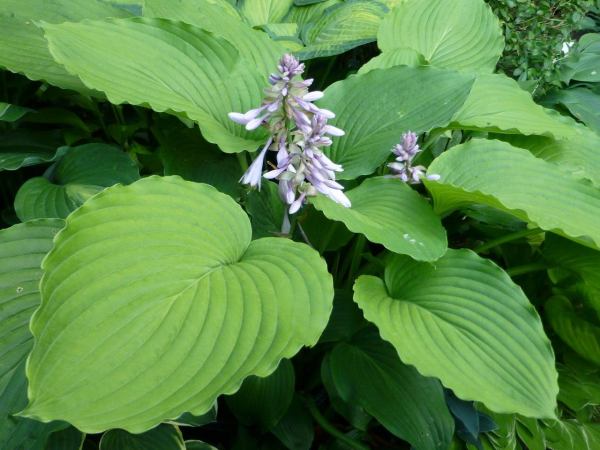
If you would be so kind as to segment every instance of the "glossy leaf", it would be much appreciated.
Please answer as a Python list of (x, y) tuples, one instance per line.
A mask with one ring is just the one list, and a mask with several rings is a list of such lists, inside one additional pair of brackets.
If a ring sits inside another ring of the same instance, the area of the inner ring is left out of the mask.
[(403, 132), (410, 130), (419, 133), (446, 126), (466, 99), (473, 82), (472, 76), (449, 71), (430, 68), (393, 67), (393, 68), (372, 71), (363, 75), (353, 76), (333, 84), (326, 89), (325, 96), (319, 105), (336, 112), (337, 117), (330, 122), (345, 131), (345, 136), (336, 139), (327, 153), (336, 163), (343, 165), (344, 171), (338, 176), (343, 179), (351, 179), (371, 173), (391, 156), (391, 148), (400, 141)]
[(345, 401), (355, 403), (361, 406), (393, 434), (409, 442), (415, 450), (447, 450), (454, 431), (454, 422), (446, 406), (442, 387), (437, 380), (421, 376), (415, 368), (402, 363), (393, 347), (379, 338), (374, 330), (370, 329), (360, 333), (348, 343), (341, 343), (334, 348), (329, 357), (330, 372), (339, 393)]
[(431, 264), (416, 262), (407, 257), (396, 256), (385, 269), (385, 281), (373, 276), (360, 276), (354, 286), (355, 300), (362, 309), (366, 319), (376, 324), (383, 338), (393, 344), (404, 363), (414, 365), (424, 376), (436, 376), (461, 399), (480, 401), (493, 410), (499, 412), (514, 412), (533, 417), (553, 417), (558, 389), (553, 352), (538, 315), (521, 290), (499, 267), (467, 250), (449, 250), (442, 258)]
[(64, 218), (88, 199), (106, 187), (119, 183), (130, 183), (139, 178), (138, 168), (128, 155), (119, 149), (106, 144), (86, 144), (81, 146), (70, 148), (55, 166), (51, 168), (47, 177), (37, 177), (29, 179), (19, 190), (15, 199), (15, 209), (19, 218), (24, 221), (40, 218)]
[(407, 0), (398, 4), (382, 23), (377, 38), (380, 49), (385, 52), (401, 47), (411, 48), (422, 54), (431, 65), (459, 70), (486, 72), (493, 72), (504, 47), (503, 33), (498, 20), (488, 5), (482, 0)]
[(123, 430), (110, 430), (103, 435), (100, 442), (100, 450), (187, 450), (180, 431), (177, 427), (172, 425), (163, 424), (153, 429), (141, 434), (131, 434)]
[[(249, 65), (238, 49), (225, 39), (202, 29), (179, 22), (156, 19), (135, 18), (129, 19), (98, 21), (44, 26), (51, 53), (69, 72), (77, 74), (87, 86), (103, 91), (111, 102), (116, 104), (127, 103), (149, 106), (159, 112), (165, 111), (183, 114), (198, 123), (204, 136), (209, 142), (217, 143), (224, 152), (255, 151), (263, 133), (250, 133), (227, 117), (230, 111), (245, 111), (260, 104), (263, 89), (268, 74)], [(163, 61), (168, 54), (168, 63)], [(113, 52), (116, 46), (120, 52)], [(275, 58), (270, 63), (274, 66)]]
[(553, 329), (560, 337), (565, 342), (582, 357), (600, 366), (600, 327), (593, 321), (588, 321), (587, 318), (576, 313), (571, 303), (566, 297), (560, 296), (555, 296), (545, 304), (545, 309), (546, 315)]
[(538, 159), (525, 150), (516, 148), (500, 141), (474, 140), (453, 148), (443, 154), (430, 165), (429, 172), (441, 175), (440, 181), (424, 181), (434, 199), (435, 210), (441, 214), (472, 204), (485, 204), (510, 213), (522, 220), (531, 222), (543, 229), (557, 233), (591, 247), (600, 246), (600, 230), (597, 225), (597, 218), (600, 213), (600, 191), (587, 182), (576, 179), (554, 164)]
[(388, 10), (382, 2), (370, 0), (350, 0), (329, 7), (317, 18), (304, 29), (302, 35), (306, 47), (296, 53), (300, 58), (306, 59), (336, 55), (342, 53), (360, 45), (375, 41), (378, 29), (382, 19)]
[(346, 193), (352, 204), (352, 208), (346, 208), (323, 196), (319, 196), (311, 200), (315, 207), (323, 212), (329, 219), (342, 221), (351, 232), (364, 234), (370, 241), (381, 244), (395, 253), (406, 254), (418, 260), (431, 261), (435, 260), (444, 254), (447, 248), (447, 237), (439, 217), (435, 214), (426, 200), (406, 184), (397, 179), (381, 177), (366, 179), (362, 184)]
[(105, 190), (68, 217), (66, 228), (57, 236), (54, 249), (45, 260), (41, 288), (43, 300), (30, 325), (37, 342), (29, 359), (30, 403), (24, 415), (45, 420), (60, 418), (89, 433), (117, 427), (132, 432), (143, 432), (165, 419), (174, 419), (186, 411), (198, 416), (209, 410), (218, 395), (236, 392), (245, 377), (252, 375), (263, 377), (272, 373), (281, 359), (293, 356), (303, 345), (314, 345), (328, 322), (333, 294), (332, 280), (321, 257), (306, 245), (279, 238), (265, 238), (250, 242), (251, 228), (246, 214), (230, 197), (209, 186), (184, 181), (177, 177), (148, 177), (128, 186), (116, 186)]
[(530, 93), (521, 89), (516, 81), (501, 74), (479, 74), (476, 79), (469, 96), (460, 109), (454, 116), (453, 120), (455, 128), (469, 129), (512, 134), (537, 135), (559, 138), (571, 137), (577, 134), (576, 129), (571, 126), (571, 121), (561, 119), (559, 115), (551, 112), (536, 104), (533, 100)]

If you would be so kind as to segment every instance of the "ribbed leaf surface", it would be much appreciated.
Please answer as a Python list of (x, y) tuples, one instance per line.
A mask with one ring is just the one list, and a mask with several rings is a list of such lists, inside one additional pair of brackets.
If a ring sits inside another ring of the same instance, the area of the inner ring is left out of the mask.
[(405, 363), (413, 365), (424, 375), (437, 377), (461, 398), (480, 401), (495, 412), (514, 412), (533, 417), (553, 417), (558, 389), (553, 351), (545, 334), (539, 316), (519, 287), (497, 266), (467, 250), (448, 250), (445, 256), (434, 263), (418, 263), (407, 257), (398, 256), (386, 267), (385, 280), (370, 276), (360, 276), (354, 285), (355, 299), (367, 319), (377, 325), (382, 337), (394, 346)]
[(251, 228), (245, 212), (228, 196), (207, 185), (183, 181), (178, 177), (149, 177), (128, 186), (115, 186), (102, 192), (68, 217), (66, 228), (57, 236), (54, 249), (44, 261), (45, 274), (41, 284), (42, 305), (31, 321), (36, 344), (28, 362), (30, 402), (25, 414), (43, 420), (62, 419), (89, 433), (118, 427), (136, 433), (148, 430), (165, 419), (174, 419), (187, 411), (198, 416), (211, 409), (218, 395), (235, 392), (247, 375), (268, 376), (282, 359), (293, 356), (303, 345), (314, 345), (325, 327), (332, 307), (333, 285), (324, 262), (312, 248), (283, 238), (265, 238), (250, 242)]
[(270, 23), (276, 23), (282, 21), (283, 17), (286, 15), (293, 4), (293, 0), (242, 0), (239, 6), (241, 12), (246, 18), (251, 26), (264, 25)]
[(336, 139), (327, 153), (336, 162), (343, 165), (345, 171), (340, 174), (340, 178), (351, 179), (371, 173), (389, 157), (391, 148), (400, 141), (403, 132), (410, 130), (418, 133), (447, 125), (466, 99), (473, 82), (473, 76), (450, 71), (431, 68), (415, 68), (403, 66), (380, 70), (375, 70), (363, 75), (353, 76), (333, 84), (326, 89), (325, 96), (319, 105), (334, 111), (337, 117), (330, 122), (344, 130), (346, 135)]
[(198, 123), (205, 138), (210, 142), (217, 143), (224, 152), (254, 151), (258, 147), (261, 133), (250, 134), (241, 126), (230, 121), (226, 113), (233, 111), (245, 111), (259, 105), (268, 74), (249, 64), (238, 49), (225, 39), (207, 31), (184, 23), (158, 19), (135, 18), (60, 24), (44, 26), (52, 55), (72, 73), (77, 74), (87, 86), (105, 92), (112, 104), (128, 103), (148, 106), (155, 110), (182, 113)]
[(105, 144), (86, 144), (81, 146), (68, 149), (60, 161), (52, 168), (50, 178), (42, 177), (31, 178), (20, 187), (15, 199), (15, 209), (18, 217), (23, 221), (39, 218), (64, 218), (93, 195), (106, 187), (119, 183), (129, 184), (139, 178), (138, 168), (128, 155), (115, 147)]
[(435, 210), (442, 214), (469, 204), (483, 204), (504, 210), (519, 218), (536, 224), (542, 229), (554, 232), (592, 247), (600, 247), (600, 229), (597, 224), (600, 213), (600, 190), (587, 182), (576, 179), (556, 165), (537, 158), (527, 151), (499, 141), (473, 140), (444, 153), (430, 165), (429, 172), (441, 175), (440, 181), (425, 181), (434, 199)]
[(402, 181), (390, 178), (378, 177), (365, 180), (361, 185), (347, 192), (352, 204), (352, 208), (346, 208), (323, 196), (313, 198), (312, 203), (330, 219), (343, 222), (350, 231), (364, 234), (370, 241), (381, 244), (395, 253), (406, 254), (417, 260), (433, 261), (443, 255), (447, 248), (446, 233), (438, 217), (424, 198)]
[(493, 72), (504, 47), (503, 33), (498, 20), (488, 5), (482, 0), (407, 0), (399, 3), (383, 21), (378, 34), (378, 44), (383, 53), (401, 47), (409, 47), (422, 54), (429, 63), (435, 66), (463, 70), (482, 72)]

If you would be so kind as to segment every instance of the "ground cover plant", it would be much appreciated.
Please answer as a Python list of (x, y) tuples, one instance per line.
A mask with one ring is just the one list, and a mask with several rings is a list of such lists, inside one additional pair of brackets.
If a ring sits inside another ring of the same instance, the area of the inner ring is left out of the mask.
[(506, 42), (500, 20), (485, 0), (122, 0), (3, 0), (0, 4), (0, 332), (0, 450), (393, 449), (438, 450), (596, 450), (600, 448), (600, 137), (593, 108), (575, 109), (564, 97), (582, 89), (596, 95), (597, 34), (583, 37), (561, 70), (562, 93), (550, 93), (541, 106), (512, 78), (496, 70)]

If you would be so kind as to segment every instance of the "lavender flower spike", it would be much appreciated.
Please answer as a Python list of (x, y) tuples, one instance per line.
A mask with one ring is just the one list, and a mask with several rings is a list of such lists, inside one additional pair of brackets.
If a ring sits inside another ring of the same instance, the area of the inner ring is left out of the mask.
[(396, 155), (395, 161), (388, 164), (394, 178), (398, 178), (405, 182), (413, 184), (419, 184), (424, 177), (433, 180), (439, 180), (439, 175), (425, 175), (426, 169), (423, 165), (412, 166), (415, 157), (421, 150), (417, 142), (418, 136), (413, 132), (410, 131), (403, 134), (401, 143), (394, 146), (391, 151)]
[[(335, 173), (343, 171), (342, 166), (331, 161), (323, 152), (323, 148), (332, 145), (332, 137), (344, 136), (344, 131), (327, 123), (328, 119), (335, 117), (333, 112), (318, 107), (312, 103), (325, 95), (319, 91), (308, 92), (308, 87), (312, 84), (312, 80), (303, 80), (299, 77), (304, 71), (304, 65), (291, 55), (284, 55), (278, 63), (278, 73), (270, 75), (268, 80), (270, 85), (265, 91), (266, 96), (261, 106), (245, 113), (231, 112), (228, 118), (252, 130), (264, 125), (270, 132), (271, 136), (265, 146), (240, 180), (244, 184), (260, 188), (261, 177), (278, 180), (280, 198), (288, 205), (290, 214), (296, 213), (307, 200), (307, 197), (321, 193), (346, 207), (351, 207), (351, 202), (343, 192), (343, 186), (335, 181)], [(277, 166), (263, 175), (262, 171), (268, 149), (277, 151)]]

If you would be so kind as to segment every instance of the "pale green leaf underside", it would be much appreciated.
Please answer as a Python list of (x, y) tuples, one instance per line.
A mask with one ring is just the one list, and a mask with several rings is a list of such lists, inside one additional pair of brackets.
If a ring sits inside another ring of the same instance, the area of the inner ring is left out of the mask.
[(344, 171), (339, 174), (339, 178), (351, 179), (372, 173), (391, 155), (391, 148), (400, 141), (403, 132), (410, 130), (417, 133), (448, 125), (452, 117), (465, 101), (473, 83), (473, 76), (456, 72), (431, 68), (415, 68), (403, 66), (371, 71), (363, 75), (353, 76), (333, 84), (326, 89), (325, 96), (319, 105), (337, 113), (331, 123), (344, 130), (346, 135), (335, 139), (331, 148), (327, 150), (328, 156), (337, 163), (343, 165)]
[(419, 263), (398, 255), (386, 268), (385, 281), (372, 276), (360, 276), (354, 285), (355, 299), (367, 319), (377, 325), (383, 338), (393, 344), (403, 361), (416, 367), (423, 375), (436, 377), (461, 398), (480, 401), (493, 411), (505, 413), (517, 413), (533, 417), (553, 417), (558, 388), (552, 348), (544, 332), (540, 318), (519, 287), (499, 267), (467, 250), (448, 250), (445, 256), (434, 263)]
[(51, 178), (41, 177), (32, 178), (23, 184), (17, 193), (15, 200), (15, 210), (19, 218), (24, 221), (40, 218), (64, 218), (88, 199), (106, 187), (119, 183), (131, 183), (139, 178), (138, 168), (126, 153), (116, 148), (106, 144), (86, 144), (81, 146), (70, 148), (57, 164), (53, 167)]
[(162, 424), (157, 427), (142, 434), (131, 434), (123, 430), (110, 430), (103, 435), (100, 442), (100, 450), (187, 450), (181, 432), (176, 426), (166, 424)]
[(482, 0), (408, 0), (398, 4), (382, 22), (377, 38), (379, 47), (384, 53), (399, 47), (409, 47), (422, 54), (431, 65), (459, 70), (482, 72), (493, 72), (504, 48), (503, 34), (498, 20), (488, 5)]
[(248, 64), (239, 51), (224, 38), (188, 24), (161, 19), (134, 18), (84, 22), (55, 25), (46, 24), (44, 28), (52, 55), (72, 73), (76, 74), (89, 87), (105, 92), (109, 100), (114, 104), (126, 103), (148, 106), (155, 110), (182, 113), (199, 124), (204, 137), (210, 142), (218, 144), (224, 152), (255, 151), (259, 143), (262, 133), (250, 135), (245, 129), (228, 118), (227, 113), (234, 111), (243, 112), (259, 105), (267, 75)]
[(331, 6), (303, 30), (302, 37), (307, 47), (295, 53), (303, 59), (331, 56), (342, 53), (363, 44), (375, 41), (378, 29), (382, 19), (388, 10), (381, 2), (369, 0), (353, 0)]
[(395, 253), (406, 254), (417, 260), (430, 261), (436, 260), (444, 254), (447, 248), (446, 233), (439, 218), (424, 198), (400, 180), (382, 177), (366, 179), (362, 184), (346, 193), (352, 203), (352, 208), (346, 208), (323, 196), (319, 196), (311, 200), (315, 207), (320, 210), (330, 219), (343, 222), (350, 231), (364, 234), (370, 241), (381, 244)]
[(545, 305), (545, 309), (546, 315), (552, 327), (560, 337), (564, 341), (583, 358), (593, 362), (597, 365), (600, 365), (600, 327), (596, 325), (593, 321), (587, 321), (585, 317), (577, 315), (571, 303), (567, 298), (557, 296), (549, 300)]
[(473, 140), (444, 153), (430, 165), (429, 172), (441, 175), (440, 181), (425, 181), (434, 199), (435, 210), (441, 214), (472, 204), (485, 204), (508, 212), (520, 219), (534, 223), (544, 230), (551, 231), (589, 246), (600, 247), (600, 229), (597, 224), (600, 213), (600, 190), (587, 182), (576, 179), (556, 165), (537, 158), (527, 151), (499, 141)]
[(338, 344), (329, 355), (328, 361), (332, 382), (336, 385), (337, 391), (346, 402), (356, 404), (373, 416), (393, 434), (409, 442), (415, 450), (448, 450), (454, 430), (454, 421), (446, 406), (443, 389), (438, 380), (424, 377), (413, 367), (403, 364), (392, 346), (382, 341), (374, 330), (369, 330), (356, 335), (351, 342)]
[(60, 418), (89, 433), (117, 427), (136, 433), (150, 429), (165, 419), (174, 419), (187, 411), (199, 416), (210, 409), (218, 395), (235, 392), (248, 375), (266, 376), (274, 370), (281, 359), (292, 356), (304, 345), (314, 345), (325, 327), (332, 307), (333, 285), (324, 262), (312, 248), (281, 238), (265, 238), (250, 242), (251, 231), (249, 221), (242, 209), (228, 196), (207, 185), (183, 181), (180, 177), (149, 177), (128, 186), (117, 186), (104, 190), (68, 217), (66, 228), (56, 237), (54, 249), (43, 262), (42, 305), (31, 321), (36, 343), (27, 365), (30, 404), (25, 415), (46, 421)]
[(561, 119), (559, 115), (543, 108), (534, 102), (530, 93), (521, 89), (516, 81), (502, 74), (479, 74), (476, 79), (471, 92), (461, 109), (457, 112), (452, 121), (455, 127), (463, 129), (471, 129), (513, 134), (534, 135), (541, 135), (558, 138), (563, 138), (577, 135), (577, 131), (573, 126), (573, 121)]

